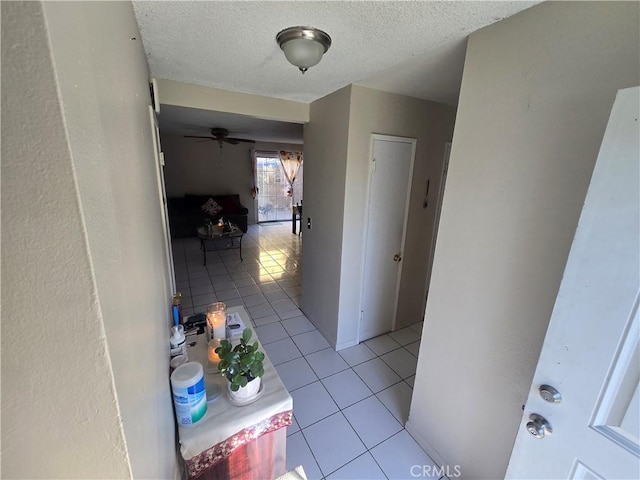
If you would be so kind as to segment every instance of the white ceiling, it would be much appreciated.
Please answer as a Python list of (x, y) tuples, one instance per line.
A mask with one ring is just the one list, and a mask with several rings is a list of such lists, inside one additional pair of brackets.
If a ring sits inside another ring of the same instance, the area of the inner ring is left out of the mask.
[[(354, 83), (382, 90), (455, 105), (459, 94), (467, 36), (473, 31), (512, 15), (539, 2), (534, 1), (183, 1), (133, 1), (133, 3), (152, 77), (160, 78), (304, 102), (311, 102), (345, 86)], [(333, 44), (320, 63), (303, 75), (287, 62), (274, 37), (281, 29), (296, 25), (310, 25), (326, 31), (332, 38)]]

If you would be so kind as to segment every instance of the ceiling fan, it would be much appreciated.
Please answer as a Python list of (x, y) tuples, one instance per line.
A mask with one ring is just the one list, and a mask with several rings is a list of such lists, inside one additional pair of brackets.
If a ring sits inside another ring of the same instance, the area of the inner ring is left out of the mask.
[(217, 141), (221, 149), (221, 151), (224, 143), (235, 145), (239, 143), (255, 143), (255, 141), (250, 139), (234, 138), (229, 137), (229, 131), (224, 128), (213, 128), (210, 130), (211, 136), (185, 136), (185, 138), (197, 138), (206, 140)]

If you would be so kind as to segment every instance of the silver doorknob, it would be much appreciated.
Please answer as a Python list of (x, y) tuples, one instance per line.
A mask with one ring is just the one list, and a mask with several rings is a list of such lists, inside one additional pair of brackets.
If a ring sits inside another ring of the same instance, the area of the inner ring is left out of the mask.
[(402, 260), (402, 259), (401, 255), (397, 254), (395, 254), (393, 260), (396, 262), (398, 262)]
[(550, 435), (553, 431), (548, 421), (543, 417), (537, 414), (530, 414), (530, 422), (526, 423), (526, 428), (529, 433), (535, 437), (541, 439), (545, 437), (545, 435)]
[(540, 385), (539, 390), (540, 395), (547, 403), (560, 403), (562, 399), (560, 392), (553, 387), (549, 385)]

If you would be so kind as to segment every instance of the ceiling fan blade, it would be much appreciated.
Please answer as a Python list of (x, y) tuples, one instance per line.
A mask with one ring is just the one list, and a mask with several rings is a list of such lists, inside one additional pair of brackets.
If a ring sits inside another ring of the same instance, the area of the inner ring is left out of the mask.
[(185, 135), (184, 138), (197, 138), (209, 140), (213, 141), (217, 139), (215, 139), (211, 137), (197, 136), (191, 136)]
[(241, 143), (255, 143), (255, 140), (236, 138), (228, 138), (225, 140), (229, 141), (233, 141), (236, 143), (234, 144)]

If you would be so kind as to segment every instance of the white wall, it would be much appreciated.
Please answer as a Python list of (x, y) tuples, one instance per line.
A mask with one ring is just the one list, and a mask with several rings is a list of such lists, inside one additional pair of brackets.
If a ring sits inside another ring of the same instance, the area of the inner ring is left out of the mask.
[[(417, 142), (408, 219), (396, 323), (396, 329), (422, 320), (427, 273), (437, 203), (434, 195), (440, 184), (445, 143), (452, 139), (455, 108), (402, 95), (389, 93), (358, 86), (352, 86), (347, 167), (345, 185), (345, 202), (342, 250), (340, 309), (338, 324), (338, 348), (354, 345), (357, 338), (360, 306), (359, 301), (362, 288), (361, 274), (363, 267), (362, 252), (366, 241), (365, 222), (367, 214), (367, 187), (369, 181), (371, 133), (417, 138)], [(430, 207), (423, 209), (427, 179), (430, 179)]]
[[(302, 310), (332, 344), (336, 345), (340, 286), (341, 253), (343, 232), (344, 198), (351, 87), (348, 86), (312, 103), (310, 107), (310, 122), (304, 127), (304, 142), (305, 150), (303, 183), (304, 195), (304, 205), (302, 227), (304, 241), (303, 254)], [(312, 220), (312, 230), (306, 229), (306, 220), (309, 216)]]
[(165, 184), (168, 197), (180, 197), (186, 194), (239, 194), (242, 205), (249, 209), (248, 224), (256, 223), (257, 202), (252, 198), (251, 191), (253, 184), (250, 149), (276, 151), (282, 150), (293, 151), (303, 151), (303, 145), (260, 142), (253, 144), (224, 145), (221, 159), (218, 142), (200, 142), (174, 134), (161, 134), (162, 148), (165, 155)]
[(6, 321), (2, 327), (2, 477), (16, 478), (171, 478), (175, 471), (174, 429), (168, 378), (168, 279), (148, 111), (149, 100), (146, 63), (130, 2), (26, 3), (2, 3), (3, 89), (2, 153), (3, 303)]
[(471, 35), (469, 40), (434, 265), (408, 428), (439, 461), (452, 465), (461, 464), (464, 479), (503, 478), (561, 277), (616, 90), (640, 83), (639, 3), (550, 2), (539, 5)]

